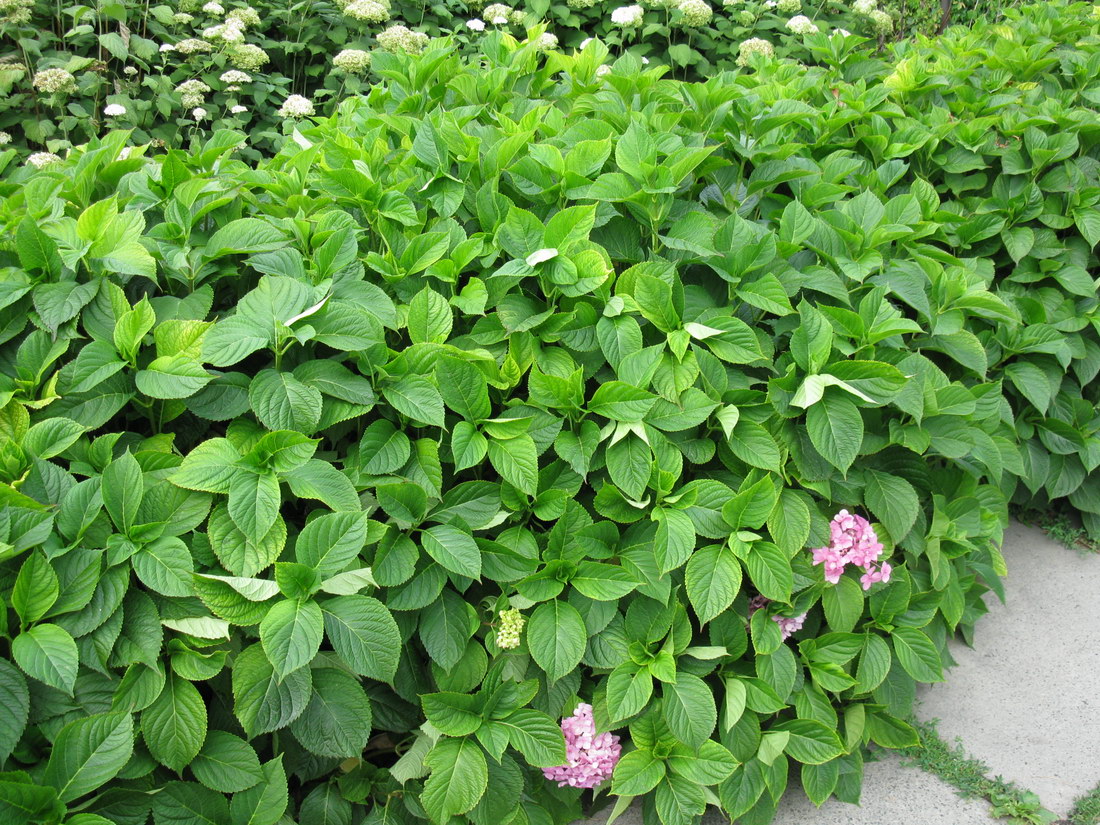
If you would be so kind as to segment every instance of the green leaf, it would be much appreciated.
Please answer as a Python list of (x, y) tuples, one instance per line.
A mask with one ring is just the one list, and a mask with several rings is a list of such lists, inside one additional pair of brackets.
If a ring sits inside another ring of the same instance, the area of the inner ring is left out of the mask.
[(289, 796), (286, 774), (282, 764), (282, 755), (280, 754), (262, 766), (264, 780), (246, 791), (235, 794), (230, 805), (231, 822), (235, 825), (277, 825), (287, 808)]
[(746, 552), (745, 563), (750, 578), (758, 591), (768, 599), (789, 603), (793, 586), (793, 572), (787, 556), (776, 545), (766, 542), (758, 541), (752, 543)]
[(0, 762), (5, 762), (23, 735), (29, 716), (30, 701), (27, 683), (22, 673), (8, 661), (0, 659), (0, 704), (6, 711), (0, 718)]
[(651, 751), (644, 749), (638, 749), (625, 754), (615, 766), (612, 778), (612, 793), (621, 796), (636, 796), (644, 794), (654, 789), (665, 775), (665, 763), (655, 757)]
[(346, 758), (359, 756), (365, 749), (371, 732), (372, 710), (370, 702), (358, 679), (342, 670), (324, 667), (313, 670), (313, 695), (304, 712), (289, 726), (296, 739), (310, 752), (325, 757)]
[(808, 719), (797, 719), (784, 722), (772, 727), (771, 731), (789, 733), (789, 738), (784, 751), (797, 761), (807, 764), (821, 764), (840, 755), (845, 750), (835, 731), (819, 721)]
[(651, 516), (658, 523), (653, 542), (653, 549), (660, 573), (664, 575), (682, 566), (690, 557), (695, 548), (696, 538), (694, 524), (685, 511), (658, 507), (654, 509)]
[(311, 670), (303, 667), (280, 680), (267, 658), (260, 644), (255, 644), (240, 652), (233, 665), (232, 686), (234, 701), (234, 713), (240, 722), (247, 736), (252, 737), (285, 727), (302, 713), (310, 700), (312, 692)]
[(10, 596), (11, 603), (24, 625), (36, 622), (43, 617), (56, 601), (60, 593), (58, 577), (50, 563), (40, 551), (30, 554), (21, 566)]
[(589, 411), (616, 421), (631, 422), (641, 421), (657, 401), (657, 396), (621, 381), (610, 381), (601, 384), (587, 404)]
[(740, 563), (728, 548), (720, 544), (712, 544), (700, 548), (688, 560), (684, 579), (688, 597), (695, 610), (701, 624), (706, 624), (729, 608), (741, 587), (742, 575)]
[(488, 454), (490, 462), (503, 479), (527, 495), (536, 496), (538, 484), (538, 467), (537, 450), (533, 439), (527, 433), (504, 440), (488, 439)]
[(449, 525), (436, 525), (424, 531), (421, 535), (421, 542), (424, 550), (444, 568), (459, 575), (479, 580), (481, 573), (481, 552), (471, 535)]
[(932, 641), (920, 629), (909, 627), (895, 627), (891, 634), (894, 650), (898, 660), (907, 673), (917, 681), (930, 683), (943, 680), (941, 655)]
[(679, 671), (675, 683), (664, 683), (662, 690), (663, 701), (662, 705), (663, 717), (671, 732), (681, 741), (694, 748), (700, 748), (713, 732), (717, 722), (717, 712), (712, 691), (698, 676)]
[(72, 636), (65, 630), (54, 624), (40, 624), (19, 634), (12, 643), (11, 651), (16, 663), (31, 677), (72, 696), (78, 668), (78, 650)]
[(206, 706), (199, 692), (191, 682), (173, 674), (168, 680), (162, 692), (152, 704), (142, 712), (141, 721), (143, 738), (153, 757), (166, 766), (179, 773), (195, 758), (205, 741), (207, 728), (207, 713)]
[(219, 730), (210, 730), (201, 749), (189, 766), (197, 779), (206, 787), (222, 793), (234, 793), (248, 789), (261, 781), (264, 775), (255, 751), (251, 745), (233, 734)]
[(528, 708), (521, 708), (497, 723), (508, 730), (510, 744), (522, 753), (529, 765), (536, 767), (552, 767), (566, 763), (565, 741), (559, 724), (547, 714)]
[(834, 631), (847, 632), (853, 630), (863, 612), (864, 598), (861, 586), (855, 579), (848, 576), (842, 576), (836, 585), (826, 587), (822, 597), (822, 606), (830, 626)]
[(224, 796), (197, 783), (173, 781), (165, 783), (151, 799), (154, 824), (159, 825), (173, 823), (192, 825), (221, 825), (229, 821), (230, 811)]
[(864, 432), (863, 420), (859, 410), (849, 398), (827, 394), (820, 402), (809, 408), (806, 415), (807, 430), (812, 443), (825, 459), (844, 474), (859, 454)]
[(583, 619), (578, 611), (567, 602), (554, 600), (540, 605), (533, 613), (528, 625), (526, 638), (533, 659), (546, 673), (551, 682), (556, 681), (575, 669), (579, 663), (586, 647), (587, 635)]
[(402, 644), (401, 635), (389, 609), (376, 599), (356, 594), (326, 599), (321, 606), (325, 631), (331, 644), (343, 662), (355, 673), (384, 682), (392, 682), (396, 672)]
[(298, 561), (315, 569), (323, 579), (342, 571), (357, 557), (367, 541), (367, 519), (363, 513), (327, 513), (310, 521), (299, 535), (295, 545), (295, 555)]
[(420, 375), (406, 375), (392, 384), (383, 387), (382, 392), (386, 400), (400, 413), (421, 424), (442, 427), (444, 423), (444, 410), (443, 401), (438, 389), (430, 380)]
[(85, 431), (85, 427), (69, 418), (57, 417), (37, 422), (27, 430), (21, 445), (24, 451), (41, 459), (49, 459), (61, 454), (76, 442)]
[(292, 430), (308, 434), (315, 430), (320, 420), (322, 409), (322, 394), (315, 388), (303, 383), (292, 374), (271, 369), (266, 369), (259, 372), (249, 385), (249, 402), (258, 419), (270, 430)]
[(409, 303), (408, 314), (408, 327), (410, 338), (413, 344), (422, 343), (442, 343), (446, 341), (451, 332), (453, 321), (451, 309), (445, 298), (426, 285)]
[(429, 815), (437, 822), (445, 822), (452, 817), (465, 813), (474, 807), (485, 792), (488, 781), (488, 771), (484, 753), (478, 745), (469, 739), (449, 739), (441, 739), (425, 758), (424, 763), (431, 771), (431, 775), (425, 781), (421, 801)]
[(616, 723), (629, 718), (642, 711), (652, 696), (653, 678), (648, 668), (642, 667), (631, 661), (618, 665), (608, 677), (606, 697), (608, 715), (611, 722)]
[(125, 534), (133, 525), (144, 491), (143, 473), (136, 459), (128, 452), (110, 462), (103, 473), (101, 489), (104, 505), (116, 526)]
[(864, 499), (871, 512), (881, 521), (895, 542), (899, 542), (906, 537), (916, 520), (920, 509), (920, 503), (916, 492), (909, 482), (897, 476), (874, 470), (867, 470), (864, 491)]
[(231, 478), (228, 499), (228, 513), (233, 522), (245, 537), (254, 543), (260, 543), (276, 523), (281, 502), (281, 494), (278, 480), (274, 472), (260, 472), (247, 471), (235, 473)]
[(187, 398), (195, 394), (213, 380), (215, 376), (207, 372), (200, 362), (186, 355), (179, 354), (159, 357), (150, 362), (146, 369), (138, 371), (135, 376), (135, 383), (139, 391), (150, 398), (159, 399), (178, 399)]
[(129, 760), (133, 751), (134, 733), (132, 715), (119, 712), (90, 715), (70, 722), (62, 728), (55, 738), (48, 763), (42, 776), (43, 783), (56, 789), (58, 798), (63, 802), (68, 803), (101, 787), (116, 776)]
[(649, 445), (634, 435), (629, 435), (606, 449), (606, 459), (607, 469), (613, 483), (630, 499), (640, 500), (644, 494), (652, 472), (653, 457)]
[(323, 636), (324, 622), (321, 606), (311, 600), (286, 599), (275, 604), (267, 613), (259, 627), (261, 641), (264, 651), (279, 677), (284, 678), (288, 674), (309, 664), (317, 653)]

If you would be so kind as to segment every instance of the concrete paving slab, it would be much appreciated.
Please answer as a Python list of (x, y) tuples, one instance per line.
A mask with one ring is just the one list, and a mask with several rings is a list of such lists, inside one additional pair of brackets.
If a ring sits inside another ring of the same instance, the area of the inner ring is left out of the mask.
[[(880, 761), (865, 763), (861, 804), (857, 806), (830, 799), (819, 809), (796, 787), (790, 789), (781, 802), (772, 825), (808, 825), (812, 823), (826, 825), (989, 825), (1004, 822), (990, 816), (988, 803), (981, 799), (965, 799), (957, 795), (957, 791), (937, 777), (907, 764), (897, 754), (880, 753)], [(726, 819), (715, 816), (711, 821), (704, 820), (705, 825), (718, 825)]]
[[(857, 806), (831, 799), (819, 809), (799, 790), (796, 778), (778, 809), (773, 825), (941, 825), (1003, 825), (1003, 820), (996, 820), (988, 814), (989, 806), (984, 800), (976, 799), (967, 800), (957, 795), (955, 789), (938, 778), (915, 767), (903, 764), (902, 758), (894, 754), (880, 752), (880, 761), (866, 763), (861, 806)], [(634, 805), (617, 820), (615, 825), (642, 825), (641, 806)], [(712, 807), (703, 818), (702, 825), (726, 825), (729, 821)], [(602, 825), (609, 813), (605, 812), (576, 825)]]
[(948, 742), (959, 736), (966, 750), (989, 766), (992, 775), (999, 775), (1037, 793), (1044, 806), (1065, 817), (1071, 810), (1074, 799), (1094, 787), (1100, 779), (1100, 601), (1100, 556), (1067, 549), (1037, 529), (1014, 523), (1008, 529), (1003, 550), (1010, 573), (1005, 581), (1007, 605), (1003, 606), (991, 595), (987, 597), (991, 612), (977, 623), (973, 650), (960, 643), (952, 643), (952, 653), (958, 664), (947, 673), (947, 681), (921, 690), (917, 716), (925, 720), (940, 719), (939, 731)]

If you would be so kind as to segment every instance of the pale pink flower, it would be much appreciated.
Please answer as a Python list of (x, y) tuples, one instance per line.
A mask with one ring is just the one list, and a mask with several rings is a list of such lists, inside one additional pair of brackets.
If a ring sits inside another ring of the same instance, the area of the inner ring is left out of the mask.
[(578, 788), (593, 788), (610, 778), (621, 754), (620, 738), (607, 732), (596, 734), (591, 704), (579, 703), (572, 717), (562, 719), (561, 727), (566, 742), (567, 764), (543, 769), (544, 776), (549, 780), (557, 782), (559, 786), (568, 786)]
[(813, 565), (823, 564), (825, 580), (836, 585), (848, 564), (852, 564), (864, 568), (865, 574), (861, 579), (865, 591), (875, 582), (889, 580), (891, 568), (885, 561), (876, 566), (883, 547), (868, 520), (842, 509), (830, 522), (830, 544), (826, 547), (813, 549)]
[[(779, 625), (782, 635), (784, 641), (794, 633), (801, 629), (808, 614), (806, 613), (796, 617), (786, 617), (773, 614), (770, 618)], [(771, 601), (764, 596), (759, 594), (750, 599), (749, 606), (749, 613), (750, 617), (758, 610), (767, 606)]]

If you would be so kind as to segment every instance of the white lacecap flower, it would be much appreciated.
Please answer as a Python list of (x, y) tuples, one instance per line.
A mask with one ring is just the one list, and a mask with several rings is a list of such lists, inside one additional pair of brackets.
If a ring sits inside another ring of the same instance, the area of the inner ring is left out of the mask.
[(9, 144), (12, 139), (10, 134), (5, 131), (0, 131), (0, 146)]
[(240, 114), (244, 113), (248, 111), (247, 107), (238, 104), (230, 107), (230, 112), (233, 114)]
[(242, 71), (233, 69), (225, 71), (220, 77), (221, 82), (229, 84), (236, 84), (249, 83), (252, 79), (250, 75)]
[(711, 19), (713, 13), (709, 5), (703, 0), (679, 0), (677, 8), (680, 10), (682, 17), (681, 21), (684, 26), (693, 28), (706, 25)]
[(876, 34), (883, 35), (891, 33), (893, 29), (893, 20), (887, 12), (881, 10), (875, 9), (867, 16), (869, 16)]
[(595, 74), (597, 78), (605, 76), (612, 72), (612, 67), (606, 64), (602, 64), (597, 67)]
[(630, 6), (620, 7), (613, 10), (611, 16), (611, 20), (613, 24), (624, 27), (630, 27), (640, 25), (644, 16), (644, 11), (640, 5), (631, 5)]
[(581, 42), (579, 46), (579, 50), (584, 50), (588, 45), (594, 41), (594, 38), (588, 37)]
[(860, 15), (868, 16), (877, 7), (877, 0), (855, 0), (852, 7), (853, 12)]
[(170, 52), (175, 50), (174, 44), (168, 43), (164, 43), (160, 45), (159, 50), (162, 53)]
[(779, 12), (787, 14), (792, 14), (801, 10), (801, 0), (777, 0), (776, 6)]
[(131, 66), (126, 66), (123, 70), (124, 74), (128, 76), (135, 76), (138, 72), (138, 68)]
[(192, 116), (195, 121), (201, 121), (206, 118), (208, 113), (204, 108), (200, 107), (196, 107), (191, 111)]
[(737, 65), (743, 66), (747, 66), (752, 55), (758, 54), (770, 58), (774, 56), (774, 46), (768, 41), (761, 38), (751, 38), (742, 42), (739, 47), (739, 55), (736, 61)]
[(41, 169), (49, 165), (56, 163), (61, 162), (61, 158), (57, 154), (46, 152), (41, 152), (30, 155), (27, 159), (27, 163), (37, 169)]
[(558, 38), (554, 35), (548, 32), (541, 34), (536, 42), (536, 48), (540, 51), (550, 51), (556, 49), (558, 45)]
[(371, 60), (370, 54), (364, 50), (354, 49), (344, 49), (337, 54), (333, 59), (333, 63), (335, 67), (349, 74), (355, 74), (363, 72), (370, 66)]
[(466, 25), (468, 29), (477, 32), (483, 32), (486, 26), (485, 22), (479, 18), (474, 18), (467, 21)]
[(647, 57), (643, 56), (642, 55), (641, 60), (641, 61), (643, 65), (647, 65), (651, 62), (650, 61)]
[(225, 11), (224, 7), (220, 4), (212, 0), (203, 5), (202, 9), (205, 13), (218, 16), (223, 15)]
[(112, 103), (104, 107), (104, 114), (109, 117), (119, 117), (126, 114), (126, 107), (120, 104)]
[(809, 18), (804, 15), (798, 15), (788, 20), (786, 26), (792, 33), (803, 35), (814, 34), (819, 31), (818, 27)]
[(495, 25), (507, 25), (509, 22), (508, 18), (504, 16), (499, 16), (492, 18), (491, 22)]
[(62, 68), (49, 68), (37, 72), (34, 76), (32, 82), (33, 87), (40, 92), (47, 94), (69, 94), (76, 91), (76, 80), (73, 74)]
[(310, 100), (300, 95), (291, 95), (285, 101), (278, 111), (278, 113), (281, 117), (298, 119), (304, 117), (310, 116), (314, 114), (314, 106)]

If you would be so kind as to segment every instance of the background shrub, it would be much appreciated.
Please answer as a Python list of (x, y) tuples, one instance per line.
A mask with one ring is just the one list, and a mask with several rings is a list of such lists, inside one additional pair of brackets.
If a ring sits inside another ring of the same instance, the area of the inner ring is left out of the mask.
[[(7, 713), (0, 722), (4, 821), (85, 824), (155, 822), (570, 822), (592, 797), (545, 781), (541, 769), (563, 763), (559, 718), (590, 702), (596, 725), (623, 737), (611, 795), (642, 798), (649, 822), (690, 823), (710, 803), (745, 822), (767, 822), (790, 783), (815, 799), (858, 800), (865, 745), (915, 744), (907, 717), (917, 682), (941, 679), (950, 634), (969, 634), (1005, 569), (997, 548), (1011, 502), (1069, 500), (1095, 529), (1098, 355), (1094, 247), (1099, 238), (1095, 102), (1097, 24), (1082, 5), (1049, 4), (1010, 12), (1009, 23), (900, 46), (889, 64), (823, 35), (807, 40), (820, 66), (768, 59), (698, 84), (672, 81), (628, 54), (613, 62), (600, 42), (571, 57), (490, 33), (475, 64), (439, 40), (419, 55), (375, 54), (379, 85), (297, 132), (274, 157), (255, 164), (236, 155), (246, 135), (221, 129), (193, 149), (150, 154), (117, 131), (39, 169), (0, 154), (3, 288), (0, 312), (0, 561), (9, 655), (0, 664)], [(842, 508), (870, 518), (893, 574), (863, 590), (856, 570), (827, 583), (811, 551), (830, 542), (829, 520)]]

